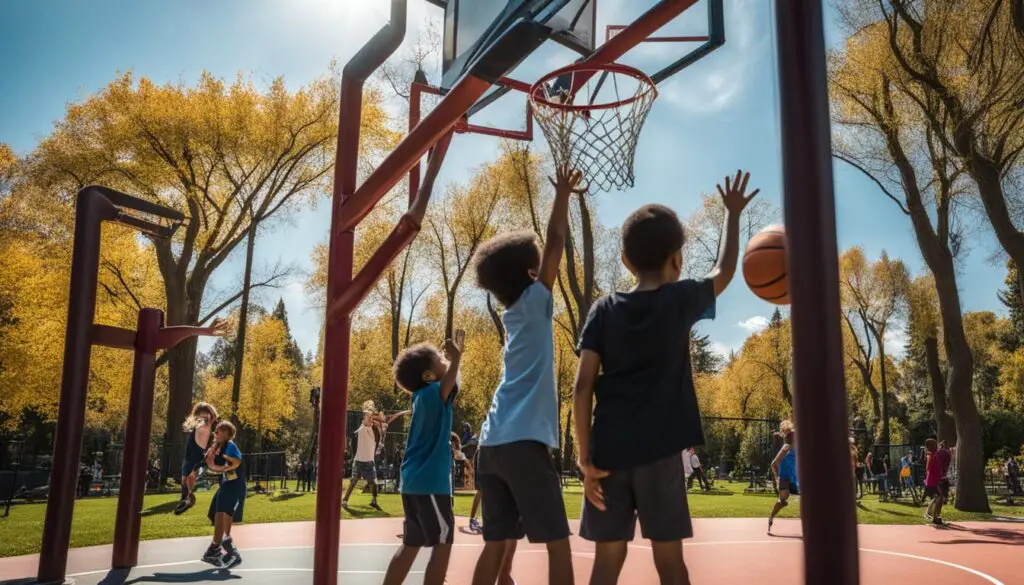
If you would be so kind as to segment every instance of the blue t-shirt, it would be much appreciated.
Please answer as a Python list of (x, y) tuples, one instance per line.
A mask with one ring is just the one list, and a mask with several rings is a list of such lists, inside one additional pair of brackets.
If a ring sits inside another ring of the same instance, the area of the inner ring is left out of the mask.
[(240, 461), (239, 467), (221, 475), (220, 483), (224, 484), (230, 481), (245, 481), (244, 463), (241, 452), (237, 445), (232, 441), (228, 441), (227, 445), (214, 457), (214, 463), (219, 466), (228, 465), (229, 463), (225, 456), (231, 457)]
[(796, 464), (796, 458), (795, 447), (791, 446), (780, 462), (779, 467), (779, 479), (786, 479), (795, 484), (797, 483)]
[(453, 415), (453, 402), (458, 389), (453, 389), (445, 403), (442, 399), (440, 382), (434, 382), (415, 391), (412, 398), (412, 414), (406, 446), (405, 455), (401, 468), (401, 493), (406, 494), (431, 495), (448, 495), (452, 493), (451, 478), (452, 456), (450, 437)]
[(527, 440), (539, 442), (556, 449), (559, 444), (557, 394), (554, 369), (553, 298), (550, 290), (538, 280), (526, 289), (515, 303), (503, 313), (502, 320), (506, 333), (506, 339), (503, 356), (504, 364), (502, 379), (494, 395), (490, 409), (481, 428), (480, 445), (486, 447)]

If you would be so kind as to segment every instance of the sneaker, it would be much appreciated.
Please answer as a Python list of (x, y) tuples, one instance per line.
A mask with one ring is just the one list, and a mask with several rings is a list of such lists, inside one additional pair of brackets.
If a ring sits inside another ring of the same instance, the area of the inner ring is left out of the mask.
[(471, 518), (469, 521), (469, 528), (471, 532), (478, 533), (482, 533), (482, 526), (476, 518)]
[(226, 536), (223, 540), (221, 544), (222, 549), (229, 554), (237, 553), (237, 549), (233, 546), (233, 541), (230, 536)]
[(204, 554), (201, 560), (206, 563), (213, 565), (219, 568), (223, 568), (223, 565), (220, 545), (211, 544)]
[(381, 506), (375, 501), (370, 503), (370, 507), (378, 511), (383, 512), (383, 510)]
[(226, 569), (230, 569), (236, 567), (242, 563), (242, 559), (240, 554), (236, 551), (225, 554), (221, 559), (221, 565)]
[(349, 509), (349, 505), (347, 500), (343, 500), (341, 505), (343, 509)]
[(934, 517), (932, 521), (932, 524), (936, 526), (944, 526), (944, 522), (942, 518), (940, 517)]
[(177, 506), (174, 510), (174, 515), (181, 515), (191, 507), (188, 499), (183, 499), (179, 501)]
[(196, 503), (196, 497), (194, 493), (190, 493), (188, 499), (188, 508), (189, 508), (193, 507)]
[(769, 518), (768, 523), (768, 530), (767, 532), (770, 536), (772, 530), (773, 522), (774, 519), (773, 518)]

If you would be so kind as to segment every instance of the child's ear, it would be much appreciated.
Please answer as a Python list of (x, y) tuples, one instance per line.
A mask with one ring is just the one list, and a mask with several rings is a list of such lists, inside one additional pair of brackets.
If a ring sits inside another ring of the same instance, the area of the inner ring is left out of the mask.
[(671, 264), (673, 271), (677, 271), (681, 272), (682, 265), (683, 261), (683, 256), (682, 249), (675, 252), (671, 258)]

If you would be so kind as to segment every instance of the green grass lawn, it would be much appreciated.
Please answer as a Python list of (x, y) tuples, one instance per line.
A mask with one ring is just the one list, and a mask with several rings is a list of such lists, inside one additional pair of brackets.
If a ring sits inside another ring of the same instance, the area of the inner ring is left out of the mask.
[[(212, 531), (205, 517), (213, 491), (198, 492), (196, 507), (180, 517), (172, 514), (178, 498), (177, 493), (146, 496), (142, 532), (142, 539), (154, 539), (208, 535)], [(691, 513), (695, 518), (767, 517), (774, 500), (772, 494), (743, 494), (744, 483), (718, 482), (713, 494), (691, 493), (689, 497)], [(45, 504), (14, 505), (9, 518), (0, 519), (0, 557), (36, 553), (40, 545)], [(280, 493), (272, 495), (250, 494), (245, 509), (246, 524), (313, 520), (316, 495), (309, 493)], [(88, 498), (76, 502), (72, 533), (72, 546), (77, 547), (104, 544), (112, 541), (116, 498)], [(906, 504), (877, 502), (877, 496), (866, 495), (858, 508), (858, 522), (866, 524), (914, 524), (923, 522), (923, 509)], [(400, 497), (394, 494), (382, 495), (379, 501), (384, 513), (369, 508), (370, 497), (357, 492), (351, 499), (351, 512), (343, 512), (344, 518), (368, 518), (403, 515)], [(993, 515), (961, 513), (948, 506), (943, 515), (948, 521), (985, 520), (997, 516), (1024, 516), (1024, 509), (993, 504)], [(566, 515), (574, 519), (580, 516), (582, 494), (578, 485), (565, 490)], [(455, 499), (455, 515), (467, 516), (472, 503), (472, 494), (458, 494)], [(799, 516), (799, 498), (779, 516), (795, 518)]]

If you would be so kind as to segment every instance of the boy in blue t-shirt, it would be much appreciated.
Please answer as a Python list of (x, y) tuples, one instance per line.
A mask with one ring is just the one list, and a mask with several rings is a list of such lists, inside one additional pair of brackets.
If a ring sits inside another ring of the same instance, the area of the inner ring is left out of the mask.
[(402, 585), (421, 547), (434, 548), (424, 575), (424, 585), (440, 585), (444, 583), (453, 540), (454, 519), (451, 482), (452, 454), (450, 441), (457, 376), (464, 340), (464, 331), (458, 330), (445, 344), (446, 359), (430, 344), (420, 344), (408, 348), (397, 357), (394, 366), (395, 379), (399, 386), (412, 395), (412, 415), (401, 472), (401, 492), (405, 517), (403, 543), (391, 560), (384, 579), (384, 585)]
[(568, 585), (574, 583), (568, 524), (562, 497), (560, 476), (549, 449), (558, 448), (558, 406), (554, 372), (553, 303), (552, 289), (557, 275), (567, 235), (569, 195), (585, 193), (580, 172), (562, 167), (553, 181), (556, 191), (543, 251), (538, 249), (534, 232), (522, 231), (498, 235), (482, 245), (473, 258), (477, 283), (506, 308), (501, 318), (505, 329), (504, 366), (503, 376), (481, 430), (477, 487), (482, 491), (484, 548), (474, 571), (473, 585), (493, 585), (498, 577), (504, 557), (525, 534), (530, 541), (547, 544), (551, 585)]
[[(247, 488), (246, 489), (245, 469), (241, 451), (233, 441), (236, 434), (235, 426), (230, 421), (221, 421), (215, 427), (215, 443), (208, 451), (206, 460), (208, 469), (221, 474), (219, 488), (211, 502), (208, 515), (215, 528), (213, 541), (201, 559), (220, 568), (231, 568), (240, 564), (242, 560), (231, 538), (231, 528), (234, 522), (242, 522)], [(222, 548), (225, 554), (221, 555)]]
[[(757, 191), (745, 195), (749, 174), (738, 173), (732, 182), (727, 176), (724, 188), (718, 187), (726, 213), (717, 264), (704, 279), (679, 281), (683, 262), (684, 229), (675, 213), (663, 205), (645, 205), (626, 218), (621, 229), (623, 263), (637, 279), (637, 286), (629, 292), (615, 292), (595, 302), (582, 331), (574, 401), (579, 465), (584, 474), (585, 501), (580, 530), (581, 537), (596, 543), (591, 585), (616, 584), (638, 519), (644, 538), (651, 540), (654, 560), (662, 583), (689, 584), (680, 540), (692, 537), (681, 451), (704, 442), (699, 409), (692, 378), (689, 349), (690, 330), (697, 321), (714, 315), (716, 297), (724, 291), (734, 275), (738, 255), (740, 214)], [(649, 441), (650, 428), (659, 429), (658, 441)]]

